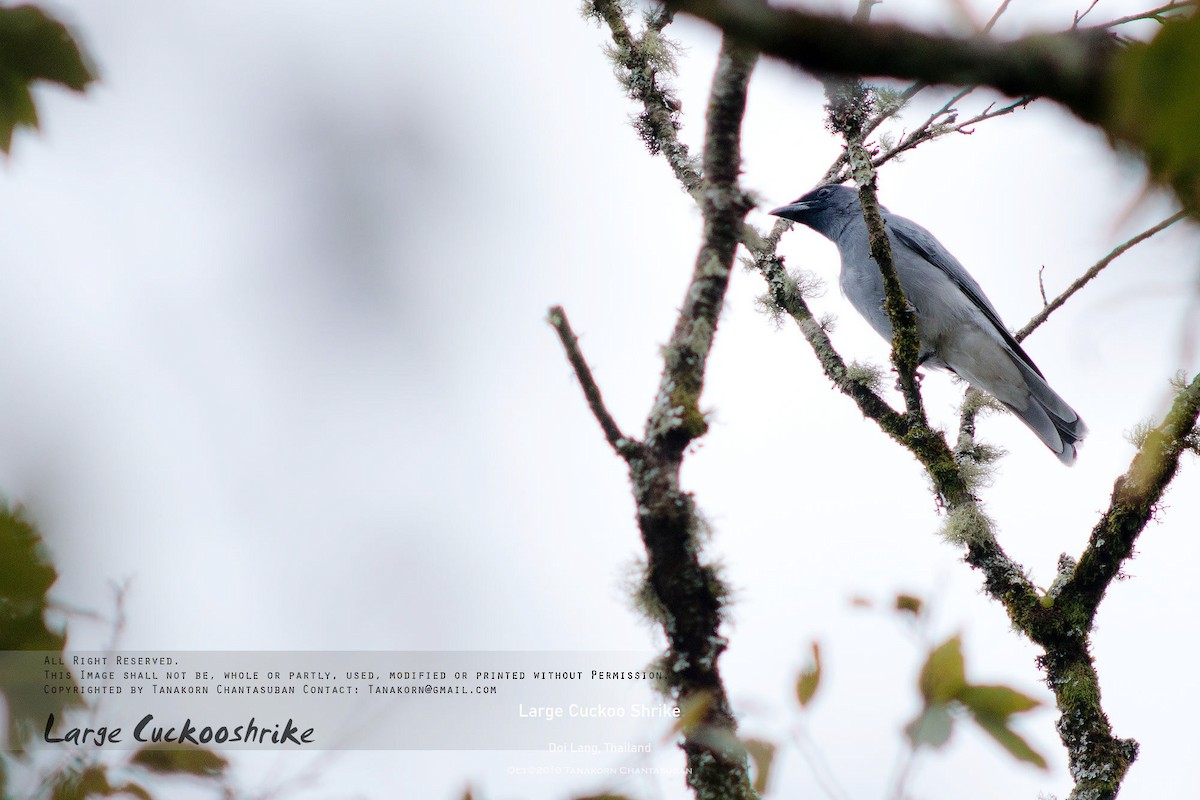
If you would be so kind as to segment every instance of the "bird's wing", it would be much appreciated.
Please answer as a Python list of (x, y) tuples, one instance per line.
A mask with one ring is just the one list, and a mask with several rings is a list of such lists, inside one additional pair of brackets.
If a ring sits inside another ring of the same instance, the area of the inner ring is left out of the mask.
[(1041, 372), (1008, 330), (979, 285), (954, 256), (947, 251), (929, 231), (908, 219), (889, 214), (887, 218), (888, 229), (900, 242), (946, 274), (951, 280), (993, 325), (1009, 349), (1037, 374), (1042, 377)]

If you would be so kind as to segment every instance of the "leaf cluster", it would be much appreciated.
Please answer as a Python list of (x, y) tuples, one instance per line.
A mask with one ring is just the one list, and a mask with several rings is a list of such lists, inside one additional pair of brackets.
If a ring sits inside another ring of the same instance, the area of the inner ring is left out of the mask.
[(947, 640), (930, 652), (921, 670), (918, 684), (924, 703), (921, 711), (905, 730), (911, 744), (916, 748), (927, 746), (935, 749), (944, 746), (951, 736), (957, 711), (965, 711), (974, 722), (1017, 759), (1047, 769), (1047, 761), (1010, 727), (1010, 720), (1016, 714), (1028, 711), (1039, 706), (1040, 702), (1008, 686), (971, 684), (966, 679), (961, 637), (956, 635)]

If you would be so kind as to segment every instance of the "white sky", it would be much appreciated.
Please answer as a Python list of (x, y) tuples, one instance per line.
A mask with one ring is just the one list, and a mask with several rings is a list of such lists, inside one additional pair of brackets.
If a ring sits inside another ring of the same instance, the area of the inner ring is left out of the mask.
[[(49, 5), (75, 24), (104, 78), (86, 97), (41, 91), (43, 133), (18, 135), (0, 187), (0, 486), (40, 523), (62, 573), (56, 596), (70, 606), (108, 611), (110, 580), (132, 580), (122, 646), (132, 649), (651, 649), (658, 640), (630, 609), (622, 584), (640, 547), (624, 470), (603, 442), (543, 314), (550, 304), (565, 305), (618, 422), (637, 433), (655, 392), (660, 356), (696, 254), (699, 214), (625, 122), (631, 112), (600, 49), (607, 38), (570, 3), (318, 3), (92, 1)], [(813, 637), (824, 645), (827, 684), (803, 723), (851, 798), (883, 796), (916, 696), (920, 646), (891, 615), (849, 608), (850, 597), (915, 592), (935, 602), (931, 639), (964, 631), (969, 678), (1013, 685), (1052, 703), (1025, 644), (937, 531), (940, 522), (917, 466), (829, 387), (793, 326), (777, 331), (753, 307), (762, 279), (739, 270), (720, 327), (704, 400), (714, 428), (687, 461), (684, 478), (716, 530), (710, 547), (737, 593), (724, 670), (745, 731), (783, 744), (773, 796), (817, 797), (812, 771), (786, 733), (802, 719), (792, 704), (791, 683)], [(1092, 429), (1076, 467), (1067, 471), (1013, 418), (987, 418), (982, 435), (1011, 451), (984, 497), (1009, 550), (1047, 587), (1059, 552), (1078, 553), (1132, 451), (1122, 432), (1165, 407), (1169, 375), (1199, 366), (1185, 314), (1196, 295), (1197, 233), (1180, 225), (1122, 259), (1027, 342), (1031, 356)], [(1115, 158), (1100, 135), (1042, 104), (915, 152), (880, 175), (882, 201), (933, 231), (970, 269), (1013, 328), (1038, 311), (1037, 268), (1054, 294), (1115, 245), (1171, 212), (1133, 163)], [(1094, 650), (1115, 732), (1143, 743), (1123, 797), (1172, 796), (1189, 779), (1200, 700), (1188, 690), (1194, 658), (1197, 465), (1189, 461), (1101, 612)], [(294, 796), (451, 797), (469, 782), (485, 798), (555, 798), (606, 788), (589, 779), (513, 776), (513, 764), (563, 764), (544, 755), (343, 753)], [(746, 183), (771, 208), (808, 190), (838, 150), (823, 126), (819, 83), (766, 61), (753, 81), (744, 142)], [(1048, 710), (1022, 724), (1053, 770), (1026, 770), (965, 726), (948, 749), (921, 761), (912, 790), (925, 798), (1065, 796), (1071, 784)], [(805, 229), (784, 239), (788, 263), (818, 272), (831, 288), (815, 305), (839, 317), (835, 341), (845, 356), (884, 362), (887, 349), (837, 294), (834, 247)], [(705, 26), (679, 21), (686, 140), (697, 144), (717, 40)], [(956, 24), (954, 3), (888, 1), (877, 14), (946, 28)], [(1016, 2), (997, 32), (1015, 36), (1033, 20), (1062, 27), (1073, 6)], [(951, 425), (959, 389), (938, 373), (924, 380), (931, 413)], [(247, 784), (299, 774), (299, 757), (247, 758)], [(610, 785), (639, 797), (686, 797), (677, 779)], [(97, 647), (109, 631), (81, 620), (70, 629), (74, 647)], [(1139, 4), (1101, 0), (1095, 20), (1120, 16)], [(928, 100), (901, 119), (912, 127), (933, 107)]]

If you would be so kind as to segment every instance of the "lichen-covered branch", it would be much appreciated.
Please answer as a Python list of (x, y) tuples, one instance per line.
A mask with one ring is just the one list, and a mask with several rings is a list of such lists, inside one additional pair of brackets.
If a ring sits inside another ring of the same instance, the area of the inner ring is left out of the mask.
[[(717, 22), (729, 35), (812, 70), (838, 74), (884, 74), (918, 79), (905, 95), (910, 97), (928, 83), (988, 84), (1022, 99), (959, 123), (953, 113), (958, 94), (895, 148), (871, 154), (864, 140), (888, 115), (870, 113), (870, 101), (861, 84), (846, 81), (843, 102), (831, 97), (831, 121), (847, 138), (846, 156), (829, 174), (840, 179), (847, 164), (859, 184), (874, 257), (896, 286), (887, 285), (888, 307), (895, 335), (894, 358), (905, 395), (906, 413), (897, 412), (877, 393), (870, 371), (845, 363), (806, 304), (801, 286), (785, 271), (775, 249), (787, 224), (779, 223), (765, 236), (743, 222), (751, 203), (738, 185), (740, 127), (752, 57), (725, 40), (711, 96), (703, 166), (678, 167), (676, 101), (669, 94), (635, 91), (646, 74), (656, 87), (654, 47), (639, 47), (615, 1), (589, 3), (610, 26), (627, 86), (652, 118), (667, 112), (671, 124), (639, 128), (654, 152), (664, 153), (704, 214), (704, 238), (688, 292), (664, 356), (664, 370), (642, 442), (617, 446), (624, 438), (604, 409), (585, 366), (575, 370), (608, 440), (628, 460), (648, 562), (642, 600), (661, 623), (670, 643), (664, 661), (678, 702), (700, 709), (700, 723), (684, 731), (690, 782), (699, 797), (750, 797), (745, 756), (735, 736), (736, 726), (716, 663), (726, 643), (719, 633), (726, 592), (714, 569), (703, 561), (695, 535), (703, 526), (691, 496), (680, 488), (679, 473), (686, 447), (708, 428), (699, 404), (707, 362), (738, 241), (744, 243), (767, 282), (770, 303), (794, 318), (830, 380), (891, 437), (906, 447), (925, 468), (947, 513), (945, 534), (965, 548), (964, 560), (982, 573), (986, 591), (1004, 606), (1015, 628), (1045, 650), (1041, 662), (1060, 709), (1059, 730), (1075, 782), (1072, 800), (1109, 800), (1138, 752), (1135, 741), (1115, 738), (1100, 703), (1099, 681), (1089, 652), (1091, 625), (1097, 605), (1176, 470), (1181, 452), (1199, 448), (1200, 377), (1183, 390), (1166, 422), (1153, 433), (1114, 492), (1113, 503), (1080, 561), (1062, 560), (1057, 581), (1045, 595), (1031, 583), (1023, 567), (1006, 554), (972, 489), (978, 470), (963, 456), (973, 454), (974, 415), (964, 416), (957, 453), (926, 422), (914, 376), (917, 360), (916, 327), (896, 278), (874, 190), (874, 166), (924, 142), (1018, 109), (1036, 95), (1054, 98), (1092, 121), (1099, 113), (1112, 39), (1094, 30), (1001, 42), (931, 36), (897, 27), (865, 24), (873, 0), (860, 0), (855, 22), (778, 9), (740, 0), (683, 0), (669, 4)], [(1176, 216), (1114, 250), (1028, 325), (1024, 336), (1121, 253), (1175, 221)], [(642, 38), (659, 35), (670, 14), (650, 15)], [(1005, 0), (982, 32), (987, 33), (1008, 4)], [(569, 357), (574, 344), (559, 331)]]
[(848, 366), (834, 347), (824, 328), (814, 317), (796, 280), (785, 271), (781, 258), (765, 248), (754, 252), (755, 266), (763, 275), (767, 283), (770, 304), (792, 317), (812, 349), (827, 376), (836, 387), (855, 402), (865, 416), (875, 421), (886, 433), (902, 443), (910, 428), (909, 420), (889, 406), (874, 389), (872, 376), (857, 374)]
[[(913, 310), (905, 297), (893, 260), (890, 240), (886, 231), (876, 195), (876, 175), (864, 143), (864, 129), (870, 119), (872, 106), (868, 92), (859, 80), (826, 82), (827, 106), (830, 127), (842, 134), (846, 142), (847, 160), (857, 186), (870, 241), (870, 253), (881, 271), (885, 292), (885, 305), (892, 327), (892, 360), (897, 372), (899, 385), (905, 400), (908, 415), (914, 425), (927, 425), (921, 396), (916, 378), (919, 352), (919, 342)], [(860, 6), (858, 19), (864, 22), (871, 5)]]
[(1136, 741), (1115, 737), (1101, 705), (1099, 680), (1088, 648), (1096, 611), (1108, 588), (1132, 553), (1136, 542), (1177, 471), (1182, 453), (1193, 447), (1200, 408), (1200, 375), (1181, 387), (1165, 420), (1146, 437), (1125, 474), (1116, 479), (1109, 508), (1092, 531), (1088, 544), (1078, 562), (1065, 557), (1060, 565), (1060, 578), (1050, 596), (1053, 611), (1052, 624), (1031, 629), (1030, 636), (1046, 650), (1040, 660), (1061, 713), (1057, 729), (1068, 751), (1070, 771), (1076, 783), (1070, 800), (1109, 800), (1116, 797), (1125, 774), (1139, 753)]
[(610, 30), (613, 42), (610, 56), (617, 68), (618, 76), (631, 98), (639, 102), (643, 109), (637, 118), (636, 126), (640, 136), (652, 153), (663, 155), (686, 190), (691, 193), (699, 191), (701, 180), (700, 167), (678, 135), (680, 124), (678, 118), (681, 107), (680, 101), (664, 84), (660, 76), (673, 71), (672, 45), (660, 35), (672, 17), (672, 12), (666, 8), (651, 13), (641, 36), (635, 36), (628, 24), (621, 0), (588, 0), (584, 6), (585, 13), (602, 21)]
[(726, 644), (720, 632), (725, 591), (712, 566), (702, 562), (697, 534), (701, 526), (692, 498), (680, 487), (679, 474), (685, 447), (708, 428), (699, 406), (709, 352), (721, 312), (745, 216), (753, 204), (739, 186), (741, 125), (745, 109), (747, 85), (757, 56), (726, 41), (722, 47), (707, 109), (701, 208), (704, 218), (704, 234), (691, 281), (673, 333), (664, 350), (664, 367), (657, 397), (646, 423), (646, 455), (630, 462), (639, 526), (648, 556), (645, 595), (659, 615), (670, 646), (663, 660), (670, 686), (681, 705), (700, 709), (697, 723), (684, 731), (684, 747), (690, 770), (687, 779), (699, 798), (753, 798), (745, 754), (734, 735), (736, 724), (718, 669), (718, 659)]
[(1180, 387), (1171, 408), (1161, 424), (1149, 432), (1125, 474), (1116, 480), (1109, 508), (1094, 529), (1072, 577), (1063, 588), (1059, 598), (1063, 604), (1078, 607), (1071, 610), (1079, 616), (1079, 622), (1089, 626), (1107, 587), (1118, 574), (1122, 565), (1131, 555), (1138, 536), (1154, 513), (1157, 504), (1178, 470), (1181, 455), (1191, 448), (1195, 435), (1197, 418), (1200, 413), (1200, 374), (1190, 382)]
[[(693, 722), (683, 731), (689, 783), (699, 798), (754, 799), (745, 750), (736, 738), (736, 724), (717, 664), (726, 643), (720, 632), (726, 591), (713, 566), (703, 560), (698, 536), (704, 526), (691, 495), (680, 486), (680, 471), (686, 446), (708, 429), (700, 404), (708, 358), (727, 290), (737, 247), (744, 236), (744, 220), (753, 203), (739, 185), (741, 130), (747, 87), (757, 56), (727, 41), (722, 46), (708, 104), (702, 169), (672, 156), (677, 126), (673, 119), (652, 129), (656, 150), (670, 159), (680, 180), (698, 201), (704, 218), (703, 239), (677, 321), (664, 353), (664, 368), (642, 442), (629, 443), (607, 412), (560, 308), (549, 313), (590, 405), (610, 444), (628, 461), (639, 527), (647, 555), (644, 584), (639, 594), (643, 608), (660, 622), (669, 644), (661, 663), (667, 677), (666, 686)], [(621, 56), (617, 61), (632, 73), (647, 70), (618, 3), (595, 1), (588, 7), (609, 25)], [(638, 94), (650, 119), (664, 120), (661, 113), (678, 107), (656, 89)], [(665, 17), (651, 17), (646, 31), (660, 32)]]
[[(1161, 23), (1168, 16), (1187, 10), (1194, 10), (1197, 6), (1196, 0), (1175, 0), (1175, 1), (1144, 12), (1115, 19), (1088, 28), (1106, 30), (1130, 23), (1145, 20), (1153, 20)], [(1077, 19), (1076, 23), (1081, 20), (1082, 16)]]

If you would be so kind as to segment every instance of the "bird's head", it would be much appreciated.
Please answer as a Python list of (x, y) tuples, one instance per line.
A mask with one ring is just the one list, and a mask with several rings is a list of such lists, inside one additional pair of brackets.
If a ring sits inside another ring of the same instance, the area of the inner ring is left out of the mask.
[(856, 191), (850, 187), (838, 185), (826, 185), (813, 190), (789, 204), (772, 210), (769, 214), (803, 224), (832, 239), (844, 228), (846, 223), (857, 215), (861, 215), (861, 209)]

